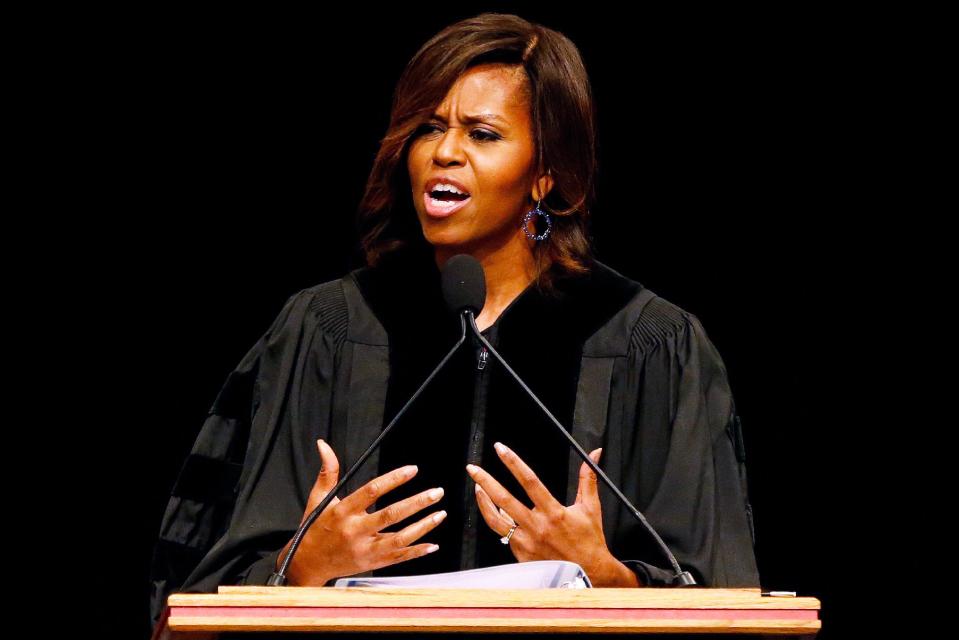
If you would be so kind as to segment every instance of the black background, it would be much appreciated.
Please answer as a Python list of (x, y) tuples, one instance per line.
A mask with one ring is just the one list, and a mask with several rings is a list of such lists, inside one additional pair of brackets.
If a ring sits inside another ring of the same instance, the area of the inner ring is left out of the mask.
[(457, 6), (383, 10), (360, 6), (352, 14), (146, 11), (92, 18), (59, 63), (55, 94), (72, 106), (55, 125), (65, 131), (65, 162), (76, 175), (76, 196), (91, 211), (87, 231), (103, 230), (103, 238), (84, 247), (84, 309), (93, 310), (87, 340), (109, 350), (106, 377), (77, 381), (97, 386), (95, 443), (102, 456), (107, 513), (98, 557), (118, 552), (123, 558), (103, 576), (126, 616), (108, 622), (129, 637), (147, 637), (150, 554), (174, 479), (224, 378), (268, 326), (288, 295), (360, 266), (352, 220), (380, 138), (386, 130), (393, 87), (410, 56), (436, 31), (456, 20), (488, 10), (511, 11), (565, 33), (579, 47), (591, 77), (599, 115), (600, 180), (593, 229), (599, 259), (698, 316), (724, 359), (743, 421), (763, 587), (821, 599), (824, 638), (842, 638), (862, 622), (857, 604), (884, 589), (902, 588), (920, 572), (919, 559), (897, 539), (903, 529), (882, 505), (899, 509), (920, 487), (911, 470), (922, 443), (902, 435), (918, 425), (904, 414), (904, 400), (932, 381), (901, 364), (912, 338), (896, 332), (900, 319), (910, 314), (902, 256), (911, 243), (907, 224), (890, 228), (885, 221), (919, 213), (907, 184), (909, 167), (889, 165), (907, 134), (896, 117), (911, 75), (901, 64), (911, 26), (897, 17), (794, 10), (706, 13), (687, 7), (666, 15), (528, 3), (462, 3)]

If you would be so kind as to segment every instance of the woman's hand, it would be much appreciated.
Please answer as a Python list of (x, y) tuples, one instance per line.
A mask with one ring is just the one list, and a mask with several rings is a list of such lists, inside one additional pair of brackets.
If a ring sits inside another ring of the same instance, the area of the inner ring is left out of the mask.
[[(438, 545), (425, 543), (413, 546), (408, 546), (438, 525), (446, 515), (445, 511), (436, 512), (396, 532), (379, 533), (384, 529), (437, 502), (443, 495), (443, 488), (430, 489), (396, 502), (373, 513), (366, 512), (379, 498), (414, 477), (418, 469), (413, 464), (378, 476), (342, 500), (335, 496), (305, 534), (287, 571), (288, 584), (296, 586), (322, 586), (333, 578), (347, 576), (420, 557), (438, 549)], [(337, 457), (329, 445), (320, 438), (316, 443), (323, 463), (310, 494), (301, 524), (338, 482), (339, 468)], [(285, 558), (292, 540), (279, 553), (277, 565)]]
[[(596, 476), (585, 462), (581, 465), (577, 494), (573, 505), (566, 507), (555, 499), (530, 468), (515, 452), (498, 442), (494, 446), (500, 458), (527, 493), (534, 505), (532, 511), (513, 496), (487, 472), (478, 466), (467, 465), (467, 470), (476, 483), (476, 495), (479, 509), (490, 528), (500, 536), (505, 536), (514, 523), (518, 525), (510, 538), (509, 547), (518, 561), (558, 559), (577, 563), (584, 569), (593, 585), (599, 587), (640, 587), (636, 574), (612, 555), (606, 544), (602, 526), (601, 509)], [(598, 465), (601, 449), (590, 452), (590, 458)]]

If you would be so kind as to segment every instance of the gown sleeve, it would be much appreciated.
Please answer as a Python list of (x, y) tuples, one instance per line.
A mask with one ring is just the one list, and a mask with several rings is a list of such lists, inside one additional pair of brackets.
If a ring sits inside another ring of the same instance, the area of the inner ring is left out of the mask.
[[(653, 320), (640, 330), (629, 363), (636, 390), (634, 432), (625, 439), (624, 486), (636, 505), (672, 551), (682, 568), (691, 572), (700, 587), (760, 587), (755, 551), (755, 536), (748, 494), (741, 427), (722, 360), (697, 317), (659, 298), (650, 303)], [(670, 586), (674, 574), (671, 565), (645, 529), (624, 511), (619, 538), (632, 553), (622, 562), (635, 572), (642, 586)]]
[[(299, 437), (325, 437), (322, 411), (330, 405), (323, 395), (332, 365), (323, 348), (322, 332), (312, 331), (308, 323), (309, 297), (306, 289), (288, 298), (275, 320), (229, 375), (213, 403), (173, 487), (162, 521), (151, 564), (151, 617), (155, 626), (172, 592), (215, 592), (219, 584), (263, 584), (272, 572), (278, 555), (299, 524), (312, 481), (321, 464), (315, 448), (305, 452)], [(310, 385), (311, 406), (318, 415), (304, 415), (295, 405), (305, 384)], [(297, 433), (291, 422), (311, 425), (311, 434)], [(301, 420), (292, 420), (289, 415), (296, 414)]]

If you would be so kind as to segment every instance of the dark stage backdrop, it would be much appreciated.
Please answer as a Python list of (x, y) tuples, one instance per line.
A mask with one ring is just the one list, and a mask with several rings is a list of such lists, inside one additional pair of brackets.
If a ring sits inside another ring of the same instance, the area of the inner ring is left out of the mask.
[(725, 360), (743, 424), (763, 586), (823, 599), (824, 638), (840, 638), (858, 623), (851, 607), (862, 592), (905, 585), (904, 576), (919, 575), (918, 559), (887, 542), (899, 529), (877, 506), (909, 495), (910, 439), (894, 436), (900, 462), (878, 459), (891, 427), (903, 426), (893, 402), (921, 383), (886, 366), (889, 341), (883, 324), (899, 307), (895, 273), (872, 253), (877, 221), (901, 196), (872, 171), (891, 136), (880, 136), (879, 83), (895, 56), (889, 42), (873, 42), (860, 16), (817, 14), (700, 14), (690, 7), (666, 16), (530, 4), (468, 4), (385, 13), (371, 9), (345, 16), (242, 13), (145, 12), (123, 18), (117, 30), (95, 29), (82, 45), (83, 58), (64, 61), (79, 78), (76, 99), (87, 114), (79, 136), (107, 161), (89, 171), (89, 193), (104, 193), (103, 210), (114, 216), (109, 243), (89, 256), (114, 314), (102, 340), (116, 352), (105, 384), (113, 398), (98, 437), (111, 474), (104, 490), (116, 492), (105, 531), (126, 533), (125, 557), (106, 582), (129, 614), (110, 623), (133, 637), (147, 637), (150, 556), (169, 491), (221, 384), (292, 293), (359, 267), (352, 219), (378, 144), (387, 126), (392, 89), (406, 62), (429, 36), (456, 20), (490, 9), (509, 10), (564, 32), (578, 45), (592, 78), (599, 115), (600, 180), (593, 229), (599, 259), (698, 316)]

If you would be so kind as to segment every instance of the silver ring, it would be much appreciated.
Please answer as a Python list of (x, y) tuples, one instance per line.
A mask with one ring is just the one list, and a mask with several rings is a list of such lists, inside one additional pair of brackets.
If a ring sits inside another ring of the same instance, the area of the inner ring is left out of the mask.
[(518, 525), (514, 524), (506, 535), (500, 538), (500, 542), (505, 545), (508, 545), (511, 537)]

